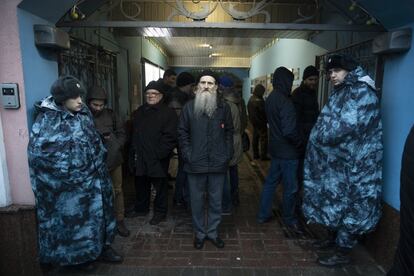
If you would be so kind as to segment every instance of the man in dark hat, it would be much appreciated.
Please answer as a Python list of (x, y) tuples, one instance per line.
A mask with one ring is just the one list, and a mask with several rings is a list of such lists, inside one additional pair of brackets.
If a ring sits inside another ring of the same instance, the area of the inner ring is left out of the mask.
[[(190, 100), (194, 97), (193, 90), (195, 83), (195, 79), (192, 74), (187, 72), (183, 72), (178, 75), (176, 82), (177, 86), (172, 90), (170, 100), (168, 106), (176, 111), (177, 115), (179, 116), (184, 105)], [(189, 208), (189, 199), (188, 188), (187, 173), (183, 169), (184, 161), (181, 157), (180, 150), (178, 147), (178, 164), (175, 187), (173, 203), (176, 206), (184, 206), (185, 208)]]
[(306, 152), (304, 167), (304, 184), (303, 213), (309, 223), (317, 223), (325, 226), (329, 231), (329, 239), (317, 241), (313, 244), (316, 249), (327, 248), (334, 249), (331, 254), (318, 258), (320, 265), (332, 266), (350, 263), (349, 253), (357, 243), (357, 236), (373, 231), (381, 216), (382, 149), (382, 128), (380, 110), (380, 103), (374, 82), (351, 57), (343, 55), (333, 55), (327, 58), (326, 70), (333, 85), (333, 90), (330, 94), (328, 100), (311, 132)]
[[(195, 249), (201, 249), (206, 239), (210, 240), (217, 248), (224, 248), (224, 242), (218, 235), (218, 227), (221, 221), (223, 185), (229, 163), (233, 155), (233, 124), (229, 106), (217, 96), (217, 78), (211, 70), (205, 70), (199, 75), (195, 99), (188, 102), (182, 110), (178, 127), (178, 138), (182, 157), (185, 163), (184, 168), (188, 175), (193, 226), (195, 234), (194, 245)], [(208, 221), (205, 215), (205, 192), (207, 192), (208, 202)]]
[(162, 84), (156, 81), (151, 81), (144, 90), (146, 102), (135, 111), (132, 115), (132, 134), (130, 158), (129, 162), (131, 171), (135, 174), (135, 184), (136, 194), (135, 213), (127, 216), (146, 216), (149, 212), (151, 193), (151, 184), (153, 184), (156, 190), (156, 195), (153, 208), (154, 212), (150, 224), (155, 225), (166, 219), (167, 214), (168, 198), (168, 184), (167, 179), (169, 159), (173, 149), (176, 145), (177, 133), (177, 116), (174, 110), (173, 110), (163, 103), (163, 92)]
[(106, 107), (107, 99), (106, 91), (102, 87), (94, 86), (88, 92), (88, 96), (87, 103), (93, 115), (96, 128), (102, 139), (107, 151), (106, 163), (111, 176), (115, 198), (114, 199), (115, 214), (117, 222), (117, 231), (120, 236), (126, 237), (130, 235), (129, 231), (126, 227), (124, 221), (124, 201), (122, 185), (122, 172), (123, 154), (122, 156), (123, 147), (126, 141), (126, 135), (124, 126), (118, 115), (111, 109)]
[(166, 69), (164, 73), (162, 78), (161, 78), (156, 81), (160, 84), (161, 88), (164, 92), (164, 103), (169, 103), (171, 99), (171, 94), (173, 89), (176, 85), (176, 80), (177, 76), (176, 72), (172, 69)]
[(303, 230), (298, 221), (295, 211), (298, 185), (297, 184), (297, 173), (299, 158), (303, 145), (303, 141), (297, 130), (296, 113), (290, 94), (294, 77), (292, 72), (284, 67), (278, 67), (273, 74), (273, 90), (267, 99), (265, 105), (270, 134), (269, 143), (269, 152), (271, 156), (271, 165), (263, 186), (260, 201), (260, 208), (257, 217), (257, 222), (261, 224), (267, 222), (272, 219), (272, 207), (277, 185), (281, 182), (283, 183), (283, 220), (288, 229), (294, 233), (299, 235), (303, 235)]
[[(301, 85), (292, 92), (292, 100), (296, 109), (297, 123), (298, 130), (302, 137), (304, 144), (299, 160), (298, 171), (298, 179), (299, 191), (301, 190), (303, 179), (303, 168), (306, 145), (311, 131), (316, 121), (319, 114), (319, 106), (317, 98), (317, 92), (319, 76), (319, 73), (315, 66), (309, 65), (311, 66), (306, 67), (303, 73), (302, 81)], [(301, 213), (301, 198), (298, 194), (297, 211)]]

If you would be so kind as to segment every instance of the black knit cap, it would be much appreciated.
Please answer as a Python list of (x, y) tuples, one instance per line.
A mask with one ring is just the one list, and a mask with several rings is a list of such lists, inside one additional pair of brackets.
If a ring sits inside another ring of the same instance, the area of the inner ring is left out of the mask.
[(355, 70), (358, 65), (356, 61), (350, 56), (348, 55), (343, 55), (336, 54), (329, 56), (325, 67), (326, 71), (328, 71), (333, 68), (340, 68), (344, 69), (348, 71), (352, 71)]
[(306, 67), (303, 73), (303, 75), (302, 79), (305, 80), (310, 77), (313, 76), (317, 76), (317, 77), (319, 76), (319, 72), (315, 66), (314, 66), (311, 65)]
[(81, 96), (85, 95), (86, 91), (85, 89), (79, 80), (72, 76), (68, 75), (66, 76), (62, 76), (57, 79), (53, 84), (51, 88), (51, 96), (52, 94), (54, 100), (56, 104), (61, 104), (67, 100), (70, 99), (74, 99), (80, 96)]
[(144, 93), (149, 90), (152, 89), (157, 91), (163, 94), (165, 94), (164, 86), (163, 86), (162, 82), (156, 81), (152, 81), (145, 87), (144, 92)]
[(199, 83), (199, 82), (201, 78), (201, 77), (206, 76), (210, 76), (214, 78), (216, 83), (214, 84), (218, 85), (218, 78), (216, 74), (212, 71), (208, 69), (203, 71), (200, 74), (197, 79), (197, 83)]
[(195, 78), (190, 73), (186, 72), (182, 72), (177, 76), (176, 83), (177, 87), (181, 87), (185, 86), (189, 84), (194, 84), (195, 82)]

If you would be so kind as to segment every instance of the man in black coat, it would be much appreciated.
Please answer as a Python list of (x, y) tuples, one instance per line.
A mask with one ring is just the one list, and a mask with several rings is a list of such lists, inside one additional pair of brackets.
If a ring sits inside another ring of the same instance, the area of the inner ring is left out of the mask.
[(144, 91), (146, 99), (146, 103), (138, 108), (132, 115), (132, 137), (130, 159), (130, 166), (135, 176), (136, 199), (135, 208), (136, 215), (145, 215), (149, 212), (151, 189), (151, 182), (156, 190), (156, 195), (154, 203), (154, 215), (149, 224), (155, 225), (166, 218), (168, 201), (168, 184), (167, 179), (169, 159), (173, 149), (176, 145), (177, 133), (177, 116), (174, 110), (173, 110), (163, 103), (163, 89), (159, 82), (153, 81), (147, 85)]
[[(217, 78), (212, 71), (207, 70), (202, 72), (197, 81), (198, 85), (195, 99), (187, 103), (182, 110), (178, 127), (178, 135), (179, 145), (184, 163), (184, 169), (188, 174), (193, 226), (195, 234), (194, 247), (200, 250), (203, 246), (205, 238), (209, 240), (218, 248), (224, 247), (224, 243), (218, 235), (218, 227), (221, 221), (222, 207), (222, 195), (224, 182), (229, 163), (233, 155), (233, 126), (230, 107), (217, 96)], [(205, 225), (205, 191), (208, 196), (208, 216), (207, 225)]]
[(414, 163), (414, 126), (413, 126), (406, 140), (402, 158), (400, 182), (400, 240), (395, 254), (394, 263), (391, 269), (386, 276), (394, 276), (411, 275), (414, 271), (414, 169), (413, 171)]
[(286, 226), (293, 232), (297, 234), (304, 234), (295, 214), (295, 209), (298, 185), (297, 184), (297, 171), (300, 154), (303, 143), (296, 126), (296, 112), (290, 96), (291, 89), (294, 77), (291, 71), (284, 67), (278, 67), (275, 71), (273, 77), (273, 90), (266, 101), (266, 113), (270, 131), (269, 150), (271, 157), (271, 165), (267, 176), (264, 183), (260, 201), (260, 207), (257, 219), (257, 223), (264, 223), (268, 221), (272, 218), (272, 206), (276, 188), (278, 183), (282, 180), (283, 186), (283, 220)]
[[(265, 102), (263, 98), (265, 91), (265, 86), (259, 84), (254, 87), (253, 94), (250, 98), (247, 105), (249, 118), (253, 128), (253, 138), (252, 142), (253, 154), (254, 159), (258, 159), (259, 157), (263, 160), (268, 160), (267, 154), (268, 140), (268, 135), (267, 122), (265, 108)], [(260, 156), (259, 154), (259, 141), (260, 143)]]
[[(317, 120), (319, 113), (319, 106), (317, 98), (317, 91), (318, 87), (319, 73), (316, 67), (311, 65), (306, 67), (303, 74), (303, 80), (300, 86), (292, 92), (292, 100), (296, 110), (298, 130), (303, 139), (304, 143), (299, 161), (298, 170), (298, 190), (300, 191), (303, 182), (304, 166), (304, 159), (306, 147), (310, 133)], [(297, 211), (301, 213), (301, 198), (298, 194)]]

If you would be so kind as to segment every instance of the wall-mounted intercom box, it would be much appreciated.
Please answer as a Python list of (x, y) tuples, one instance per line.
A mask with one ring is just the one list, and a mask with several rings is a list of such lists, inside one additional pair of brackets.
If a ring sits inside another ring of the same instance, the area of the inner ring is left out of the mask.
[(1, 93), (0, 95), (1, 101), (3, 108), (16, 109), (18, 109), (20, 106), (19, 94), (18, 87), (17, 83), (1, 83)]

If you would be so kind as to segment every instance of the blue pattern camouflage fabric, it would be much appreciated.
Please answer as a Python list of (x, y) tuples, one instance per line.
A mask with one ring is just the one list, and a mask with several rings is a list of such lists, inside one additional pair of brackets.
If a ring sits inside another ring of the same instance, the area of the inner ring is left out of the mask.
[(333, 229), (344, 231), (350, 234), (357, 235), (373, 230), (380, 218), (381, 212), (382, 157), (383, 153), (382, 138), (382, 127), (380, 113), (380, 102), (372, 79), (364, 73), (361, 67), (357, 67), (354, 71), (349, 72), (342, 84), (334, 88), (315, 125), (312, 130), (306, 152), (304, 174), (304, 188), (303, 211), (308, 223), (318, 223)]
[(31, 131), (28, 149), (31, 182), (36, 201), (38, 224), (38, 241), (40, 262), (64, 265), (73, 265), (95, 260), (100, 254), (104, 245), (110, 245), (114, 237), (116, 224), (113, 212), (113, 197), (112, 184), (105, 163), (106, 151), (99, 135), (95, 129), (90, 112), (85, 106), (77, 113), (73, 114), (56, 105), (51, 96), (42, 101), (40, 106), (37, 106), (39, 113)]

